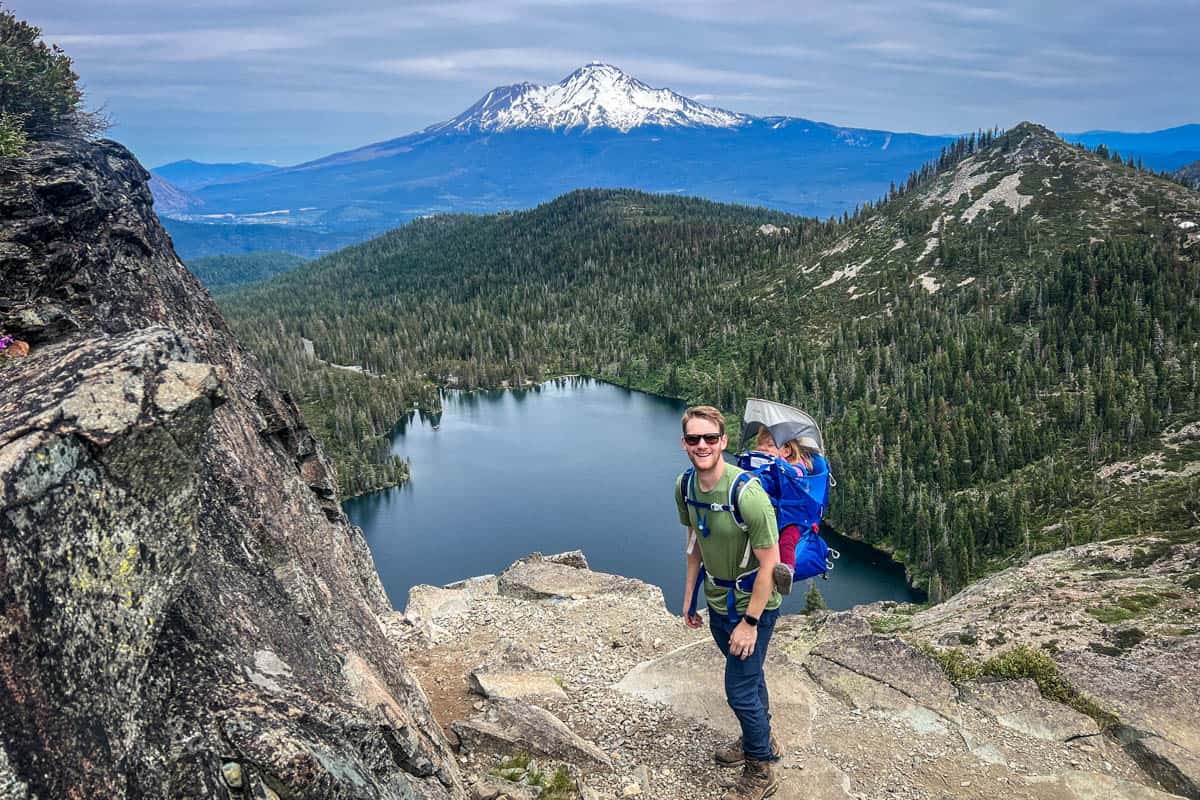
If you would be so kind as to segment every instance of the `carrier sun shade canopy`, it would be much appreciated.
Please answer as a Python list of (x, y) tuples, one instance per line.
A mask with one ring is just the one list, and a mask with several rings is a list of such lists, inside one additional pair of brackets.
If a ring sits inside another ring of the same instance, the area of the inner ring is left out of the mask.
[(823, 438), (819, 427), (812, 417), (802, 410), (776, 402), (752, 398), (747, 401), (743, 417), (742, 446), (750, 445), (756, 437), (760, 426), (766, 426), (776, 443), (781, 446), (788, 441), (795, 439), (802, 445), (824, 454)]

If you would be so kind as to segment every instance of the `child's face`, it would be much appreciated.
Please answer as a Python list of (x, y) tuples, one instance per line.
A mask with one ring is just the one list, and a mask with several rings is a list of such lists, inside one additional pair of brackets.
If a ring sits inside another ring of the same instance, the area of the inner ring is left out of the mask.
[(766, 429), (761, 429), (756, 440), (755, 449), (758, 451), (774, 457), (780, 456), (781, 454), (773, 438)]

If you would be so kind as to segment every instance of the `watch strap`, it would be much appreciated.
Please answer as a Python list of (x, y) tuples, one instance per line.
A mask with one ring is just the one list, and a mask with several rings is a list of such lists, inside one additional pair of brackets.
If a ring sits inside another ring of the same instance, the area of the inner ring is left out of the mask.
[(747, 613), (743, 615), (743, 618), (749, 626), (753, 627), (757, 627), (760, 619), (756, 617)]

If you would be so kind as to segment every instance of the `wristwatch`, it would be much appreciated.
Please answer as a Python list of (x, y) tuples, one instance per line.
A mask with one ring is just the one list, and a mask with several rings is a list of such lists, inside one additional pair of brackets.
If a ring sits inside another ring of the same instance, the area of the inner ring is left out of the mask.
[(756, 617), (747, 613), (743, 615), (743, 619), (748, 625), (752, 627), (756, 627), (759, 623), (759, 618)]

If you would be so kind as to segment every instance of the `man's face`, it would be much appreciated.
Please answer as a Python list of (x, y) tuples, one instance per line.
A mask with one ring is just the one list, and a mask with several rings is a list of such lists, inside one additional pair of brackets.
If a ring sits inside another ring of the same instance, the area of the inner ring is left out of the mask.
[[(687, 421), (686, 433), (681, 441), (683, 448), (694, 467), (701, 472), (714, 468), (722, 459), (722, 454), (727, 444), (727, 437), (720, 433), (719, 426), (714, 422), (700, 418), (693, 418)], [(689, 444), (689, 437), (694, 443)]]

